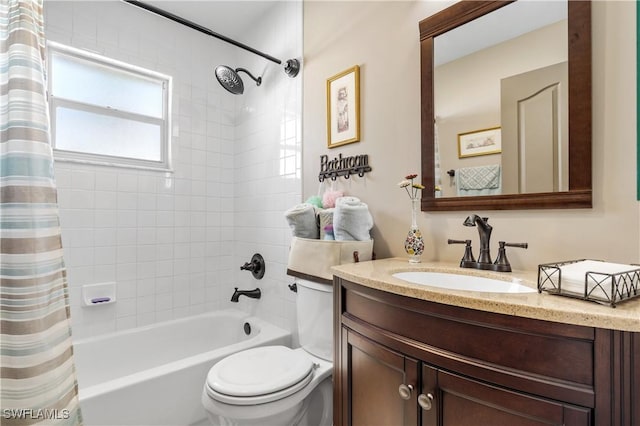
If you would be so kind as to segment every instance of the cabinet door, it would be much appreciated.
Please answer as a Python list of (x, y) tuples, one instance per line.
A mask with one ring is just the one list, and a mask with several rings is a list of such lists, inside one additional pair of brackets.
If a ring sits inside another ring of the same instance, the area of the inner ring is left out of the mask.
[(343, 338), (348, 344), (342, 346), (342, 365), (348, 369), (342, 374), (343, 408), (342, 425), (383, 426), (414, 426), (418, 424), (417, 394), (418, 384), (418, 362), (368, 339), (346, 328), (342, 328)]
[[(423, 365), (423, 393), (430, 392), (435, 393), (434, 406), (438, 408), (439, 426), (474, 426), (481, 425), (504, 426), (537, 426), (546, 425), (587, 426), (591, 424), (590, 409), (572, 406), (494, 386)], [(436, 426), (435, 417), (423, 414), (423, 426)]]

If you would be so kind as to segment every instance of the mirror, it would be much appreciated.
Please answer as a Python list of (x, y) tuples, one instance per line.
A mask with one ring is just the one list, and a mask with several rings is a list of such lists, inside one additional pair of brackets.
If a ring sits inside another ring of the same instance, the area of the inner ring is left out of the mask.
[[(589, 208), (592, 204), (591, 183), (591, 70), (590, 1), (548, 2), (462, 1), (420, 22), (421, 52), (421, 75), (422, 173), (424, 186), (433, 190), (423, 190), (422, 211), (485, 209)], [(505, 23), (514, 21), (507, 14), (518, 6), (528, 6), (541, 5), (547, 12), (536, 25), (533, 10), (525, 11), (528, 28), (518, 24), (519, 33), (510, 33)], [(463, 175), (479, 171), (497, 173), (489, 176), (500, 185), (488, 185), (488, 189), (463, 191)], [(526, 38), (537, 40), (548, 38), (567, 41), (558, 47), (516, 49)], [(455, 44), (468, 47), (492, 33), (498, 34), (483, 52), (467, 52), (451, 57), (458, 49)], [(488, 73), (492, 79), (490, 83), (478, 82), (477, 76)], [(518, 61), (508, 59), (508, 50), (518, 50)], [(553, 74), (550, 81), (540, 79), (541, 73), (547, 76), (550, 68)], [(493, 20), (484, 29), (478, 26), (489, 18)], [(514, 87), (524, 94), (511, 95)], [(535, 125), (530, 124), (536, 116), (541, 117)], [(542, 62), (533, 62), (534, 57), (543, 57)], [(533, 86), (522, 82), (531, 80), (533, 74)], [(485, 92), (486, 87), (493, 87), (492, 92)], [(437, 184), (444, 191), (435, 191)], [(528, 127), (523, 126), (525, 116)], [(461, 182), (459, 189), (453, 184)], [(562, 9), (552, 10), (562, 4)]]

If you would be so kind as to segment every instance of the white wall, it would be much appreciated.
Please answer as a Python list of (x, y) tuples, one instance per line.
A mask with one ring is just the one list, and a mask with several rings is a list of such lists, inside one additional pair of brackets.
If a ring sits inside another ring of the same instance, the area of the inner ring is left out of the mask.
[[(304, 19), (304, 40), (305, 70), (303, 111), (304, 115), (303, 198), (316, 193), (320, 154), (341, 155), (368, 154), (373, 171), (364, 179), (355, 178), (343, 184), (347, 191), (368, 203), (375, 221), (373, 236), (378, 257), (405, 256), (403, 242), (410, 223), (410, 205), (407, 196), (395, 185), (409, 172), (420, 172), (420, 66), (418, 21), (452, 3), (427, 1), (351, 2), (311, 2), (305, 2)], [(636, 263), (640, 261), (638, 208), (635, 194), (636, 110), (636, 37), (635, 2), (594, 1), (593, 6), (593, 172), (594, 207), (590, 209), (421, 213), (418, 222), (426, 239), (426, 252), (423, 258), (456, 262), (462, 255), (461, 246), (448, 246), (447, 239), (472, 239), (477, 249), (477, 230), (461, 226), (469, 212), (489, 216), (493, 227), (493, 255), (497, 252), (497, 241), (529, 242), (529, 250), (512, 249), (508, 254), (514, 268), (535, 270), (540, 263), (575, 258), (594, 258)], [(325, 118), (325, 86), (327, 78), (356, 64), (361, 66), (361, 103), (362, 137), (360, 142), (330, 150), (326, 148)]]
[[(281, 66), (244, 52), (239, 55), (237, 64), (263, 76), (263, 82), (259, 88), (252, 84), (237, 101), (238, 109), (234, 164), (235, 193), (234, 198), (234, 254), (235, 285), (243, 289), (262, 288), (262, 299), (258, 302), (242, 297), (239, 303), (242, 308), (273, 323), (295, 332), (295, 296), (286, 285), (293, 282), (293, 278), (285, 276), (291, 232), (284, 218), (284, 212), (292, 206), (300, 202), (302, 187), (301, 165), (302, 149), (302, 72), (295, 78), (288, 77)], [(287, 1), (277, 3), (254, 27), (247, 39), (248, 44), (283, 61), (292, 58), (302, 59), (302, 2)], [(265, 258), (266, 272), (262, 281), (255, 280), (249, 272), (239, 270), (239, 266), (250, 260), (254, 253), (259, 253)]]
[[(277, 74), (277, 65), (264, 65), (268, 61), (248, 56), (232, 46), (119, 1), (49, 2), (45, 4), (46, 35), (49, 39), (173, 76), (173, 173), (148, 172), (133, 169), (86, 166), (56, 161), (55, 170), (59, 193), (63, 242), (70, 286), (73, 332), (76, 337), (93, 335), (232, 306), (229, 300), (235, 286), (253, 285), (238, 268), (256, 252), (262, 252), (268, 263), (264, 300), (240, 303), (242, 309), (257, 310), (284, 327), (292, 323), (291, 297), (276, 290), (285, 286), (281, 262), (287, 246), (284, 220), (275, 213), (284, 211), (292, 200), (300, 197), (299, 163), (287, 176), (280, 176), (278, 165), (281, 139), (277, 131), (287, 116), (287, 122), (299, 120), (300, 78), (285, 83), (286, 76)], [(278, 18), (278, 26), (266, 36), (259, 32), (269, 26), (266, 16), (263, 28), (256, 27), (253, 38), (268, 41), (266, 46), (255, 46), (275, 55), (282, 53), (269, 44), (291, 49), (300, 48), (300, 5), (291, 2), (288, 22)], [(244, 97), (233, 96), (222, 89), (214, 78), (213, 69), (218, 64), (245, 65), (267, 75), (261, 88), (247, 87)], [(83, 284), (117, 281), (118, 300), (116, 304), (87, 308), (80, 307), (80, 288)], [(299, 135), (291, 155), (299, 155)], [(279, 177), (289, 183), (284, 187)]]

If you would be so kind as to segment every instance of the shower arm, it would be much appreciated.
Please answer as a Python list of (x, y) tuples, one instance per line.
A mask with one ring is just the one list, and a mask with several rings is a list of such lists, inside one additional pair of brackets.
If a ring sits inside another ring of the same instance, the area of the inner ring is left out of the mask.
[(251, 78), (255, 81), (257, 86), (260, 86), (262, 81), (262, 77), (255, 77), (247, 70), (243, 68), (236, 68), (235, 71), (236, 73), (240, 72), (244, 72), (245, 73)]
[[(267, 59), (280, 65), (282, 61), (272, 56), (225, 36), (211, 30), (198, 24), (171, 13), (164, 10), (140, 1), (130, 0), (122, 0), (126, 3), (141, 8), (158, 15), (208, 35), (214, 37)], [(293, 59), (287, 61), (287, 67), (296, 66), (290, 62), (297, 60)], [(254, 77), (249, 74), (253, 79), (257, 81)]]

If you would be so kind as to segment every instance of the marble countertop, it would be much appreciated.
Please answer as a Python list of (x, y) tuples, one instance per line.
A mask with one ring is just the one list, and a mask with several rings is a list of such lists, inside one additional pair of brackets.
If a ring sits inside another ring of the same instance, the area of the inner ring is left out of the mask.
[(393, 277), (394, 273), (408, 271), (421, 271), (442, 272), (478, 276), (507, 281), (511, 281), (515, 278), (521, 280), (521, 284), (537, 289), (537, 271), (514, 271), (510, 273), (500, 273), (460, 268), (457, 264), (437, 262), (424, 262), (417, 264), (410, 264), (406, 258), (391, 258), (372, 261), (333, 266), (332, 270), (335, 276), (372, 288), (404, 296), (450, 305), (490, 312), (564, 323), (626, 331), (640, 332), (640, 297), (621, 302), (615, 308), (597, 303), (543, 293), (495, 293), (468, 291), (459, 291), (415, 284)]

